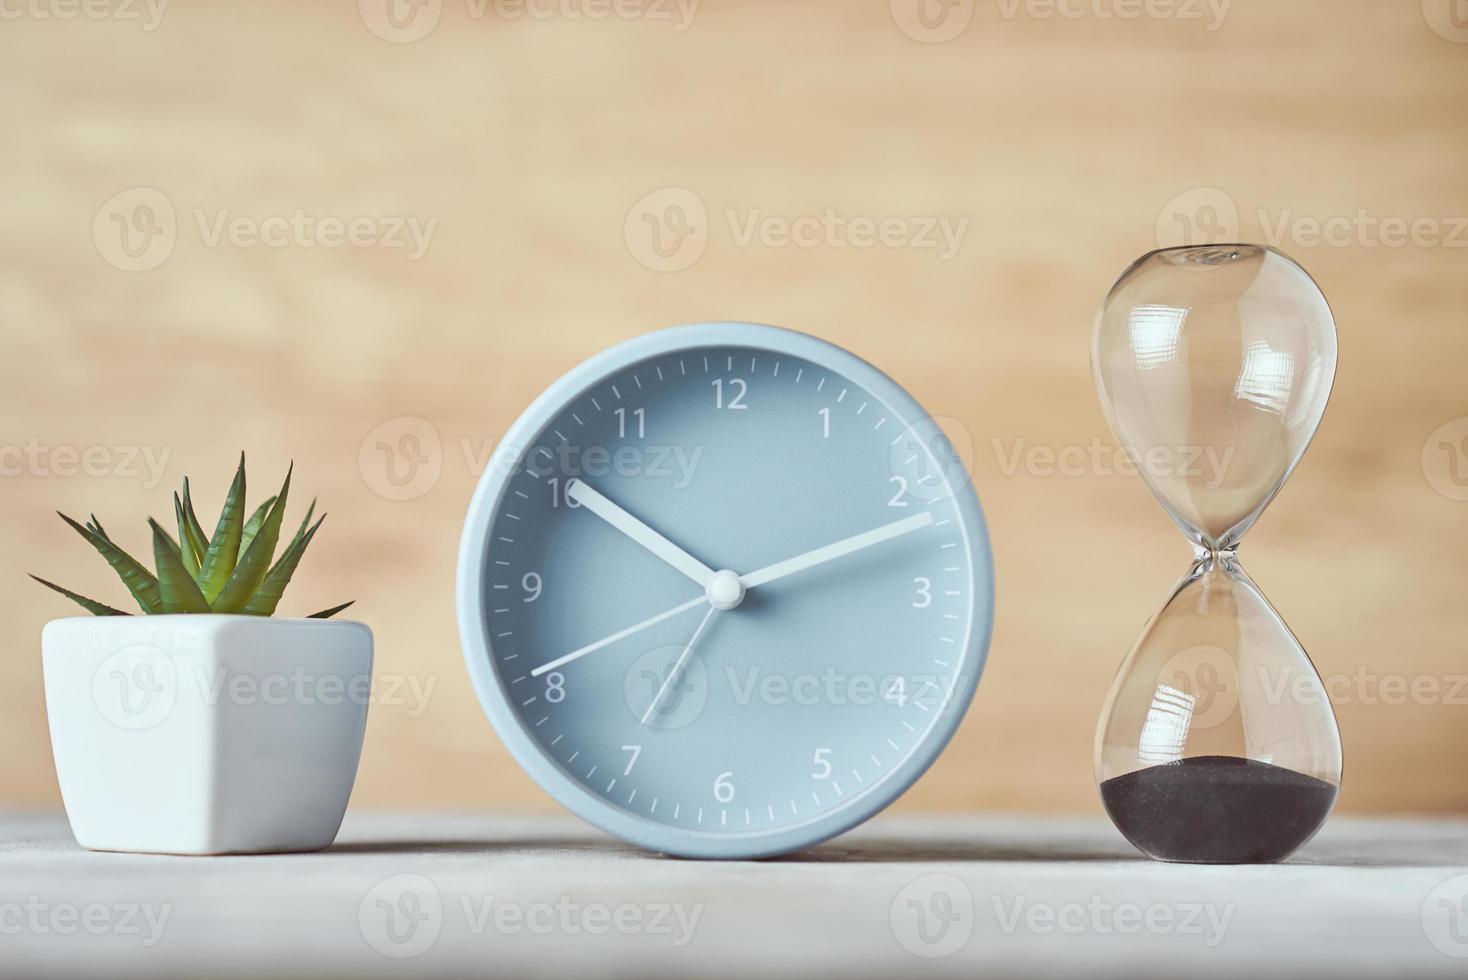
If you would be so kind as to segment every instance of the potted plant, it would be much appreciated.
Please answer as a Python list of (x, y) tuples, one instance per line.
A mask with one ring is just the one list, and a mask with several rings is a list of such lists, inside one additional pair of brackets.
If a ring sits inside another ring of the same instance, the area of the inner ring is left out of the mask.
[(328, 620), (350, 602), (300, 619), (273, 618), (278, 602), (324, 518), (313, 521), (314, 502), (277, 558), (291, 478), (247, 517), (245, 463), (243, 453), (212, 536), (206, 536), (194, 510), (188, 479), (174, 499), (177, 538), (150, 518), (154, 572), (122, 550), (94, 515), (84, 524), (61, 515), (116, 571), (144, 615), (132, 615), (34, 576), (94, 615), (50, 621), (43, 630), (44, 687), (57, 775), (70, 825), (79, 844), (94, 850), (187, 854), (262, 853), (316, 850), (332, 844), (341, 823), (357, 770), (370, 695), (373, 638), (367, 625)]

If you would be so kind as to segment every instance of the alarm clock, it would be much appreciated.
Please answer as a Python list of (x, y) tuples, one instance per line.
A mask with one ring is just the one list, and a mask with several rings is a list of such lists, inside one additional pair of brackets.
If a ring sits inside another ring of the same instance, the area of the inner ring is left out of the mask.
[(554, 383), (511, 427), (478, 485), (466, 518), (458, 562), (458, 618), (469, 673), (488, 717), (519, 765), (566, 808), (607, 832), (649, 849), (691, 858), (757, 858), (799, 850), (850, 829), (887, 806), (917, 780), (948, 743), (971, 701), (987, 653), (993, 614), (993, 568), (985, 523), (964, 462), (936, 422), (897, 384), (863, 359), (812, 336), (764, 324), (708, 323), (663, 329), (600, 352)]

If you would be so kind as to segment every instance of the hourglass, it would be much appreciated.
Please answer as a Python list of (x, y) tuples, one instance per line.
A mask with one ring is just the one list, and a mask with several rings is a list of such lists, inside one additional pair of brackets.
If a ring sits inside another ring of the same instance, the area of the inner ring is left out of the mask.
[(1343, 759), (1336, 719), (1319, 677), (1299, 642), (1237, 561), (1239, 543), (1289, 477), (1316, 432), (1330, 394), (1337, 361), (1336, 327), (1324, 295), (1302, 267), (1275, 249), (1249, 245), (1179, 247), (1151, 253), (1134, 263), (1114, 285), (1096, 321), (1093, 352), (1094, 377), (1111, 427), (1160, 503), (1194, 547), (1195, 561), (1122, 663), (1105, 702), (1096, 737), (1096, 771), (1104, 807), (1119, 830), (1143, 853), (1163, 861), (1227, 864), (1282, 861), (1310, 839), (1325, 821), (1338, 795)]

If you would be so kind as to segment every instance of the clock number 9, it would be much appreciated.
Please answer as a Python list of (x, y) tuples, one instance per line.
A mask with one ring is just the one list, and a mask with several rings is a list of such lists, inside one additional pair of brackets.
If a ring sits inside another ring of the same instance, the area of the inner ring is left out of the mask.
[(543, 584), (542, 577), (537, 572), (528, 572), (522, 578), (521, 585), (526, 595), (522, 602), (529, 604), (535, 602), (543, 592)]

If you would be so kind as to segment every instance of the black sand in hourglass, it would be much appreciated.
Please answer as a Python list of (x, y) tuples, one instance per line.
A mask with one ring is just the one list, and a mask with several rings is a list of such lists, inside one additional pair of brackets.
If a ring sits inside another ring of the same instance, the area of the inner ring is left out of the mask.
[(1109, 816), (1131, 843), (1151, 857), (1164, 861), (1219, 864), (1265, 863), (1283, 860), (1309, 840), (1323, 823), (1334, 805), (1338, 789), (1331, 783), (1272, 764), (1231, 756), (1201, 756), (1139, 770), (1101, 782), (1101, 796)]

